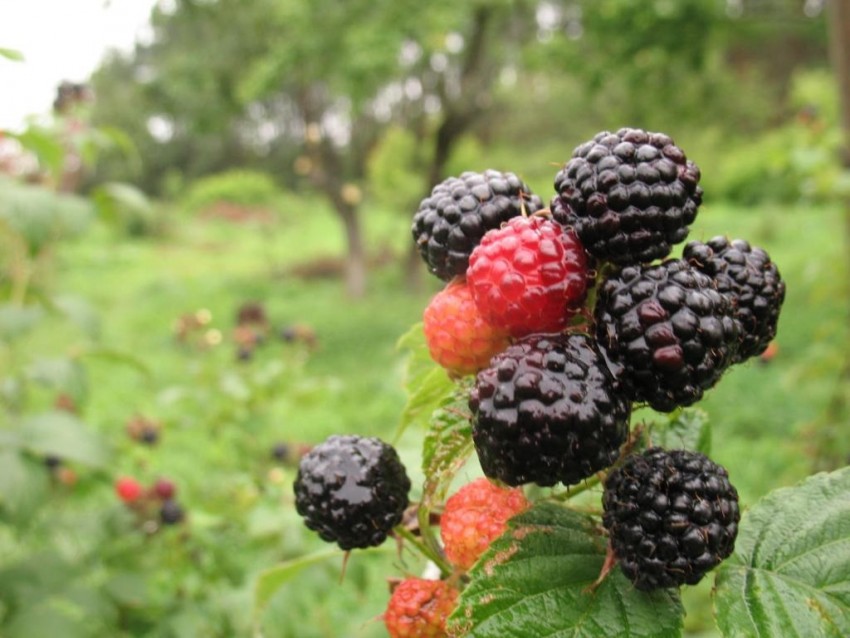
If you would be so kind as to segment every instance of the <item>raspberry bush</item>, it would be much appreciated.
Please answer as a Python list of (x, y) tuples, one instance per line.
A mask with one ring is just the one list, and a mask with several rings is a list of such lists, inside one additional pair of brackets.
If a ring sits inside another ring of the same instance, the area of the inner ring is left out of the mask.
[[(496, 170), (446, 181), (423, 203), (413, 222), (413, 236), (433, 274), (448, 282), (420, 323), (399, 341), (410, 353), (407, 383), (409, 398), (394, 442), (369, 440), (383, 461), (359, 460), (333, 437), (304, 458), (293, 489), (306, 524), (342, 549), (271, 567), (257, 582), (256, 603), (259, 611), (284, 582), (318, 561), (367, 548), (399, 552), (399, 573), (388, 575), (387, 607), (382, 615), (391, 636), (680, 636), (685, 612), (680, 589), (713, 577), (716, 625), (724, 636), (850, 636), (850, 468), (813, 476), (796, 486), (780, 489), (756, 503), (739, 502), (734, 469), (712, 461), (708, 417), (696, 404), (730, 369), (763, 352), (776, 333), (786, 286), (766, 250), (741, 239), (688, 243), (680, 257), (672, 253), (685, 239), (702, 201), (699, 169), (666, 134), (624, 128), (616, 133), (602, 132), (578, 147), (557, 176), (550, 210), (540, 210), (518, 181), (501, 222), (480, 226), (495, 200), (509, 185)], [(394, 445), (415, 426), (422, 430), (421, 481), (411, 481)], [(459, 313), (443, 309), (468, 280), (475, 302)], [(472, 335), (513, 335), (503, 341), (488, 340), (493, 356), (486, 361)], [(436, 260), (457, 245), (450, 270)], [(490, 251), (485, 268), (476, 266), (478, 249)], [(541, 301), (540, 282), (556, 293)], [(446, 238), (463, 231), (463, 241)], [(499, 302), (515, 308), (500, 313)], [(346, 542), (355, 528), (358, 542)]]

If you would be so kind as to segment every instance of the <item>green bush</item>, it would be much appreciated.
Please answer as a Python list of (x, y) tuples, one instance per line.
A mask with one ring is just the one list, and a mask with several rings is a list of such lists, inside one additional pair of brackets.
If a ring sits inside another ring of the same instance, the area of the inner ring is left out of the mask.
[(283, 194), (270, 176), (262, 172), (243, 170), (231, 170), (201, 178), (190, 185), (186, 194), (182, 199), (180, 207), (188, 212), (195, 213), (221, 203), (225, 203), (247, 207), (273, 208), (280, 203)]
[(0, 177), (0, 224), (22, 239), (26, 244), (31, 254), (35, 255), (51, 242), (67, 237), (74, 237), (83, 233), (88, 227), (94, 215), (92, 206), (87, 200), (73, 195), (58, 194), (45, 188), (21, 183), (11, 179)]
[(827, 71), (811, 71), (795, 76), (788, 101), (793, 117), (781, 126), (754, 136), (730, 137), (728, 132), (715, 131), (703, 134), (703, 142), (713, 150), (700, 154), (709, 159), (699, 163), (706, 177), (702, 185), (713, 197), (746, 205), (762, 203), (830, 202), (847, 188), (848, 176), (841, 168), (838, 156), (841, 140), (834, 83)]

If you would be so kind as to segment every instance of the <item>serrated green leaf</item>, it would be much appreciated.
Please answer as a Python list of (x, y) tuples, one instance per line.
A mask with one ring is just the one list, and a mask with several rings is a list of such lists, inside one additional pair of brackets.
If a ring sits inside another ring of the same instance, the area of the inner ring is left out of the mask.
[(704, 410), (696, 408), (687, 408), (674, 412), (666, 422), (652, 424), (649, 434), (652, 445), (658, 446), (668, 449), (685, 449), (699, 452), (706, 455), (710, 455), (711, 441), (711, 432), (708, 414)]
[(394, 440), (396, 442), (410, 425), (417, 424), (423, 427), (427, 427), (435, 410), (451, 401), (456, 385), (444, 370), (432, 361), (429, 355), (421, 322), (414, 325), (411, 330), (400, 338), (397, 344), (398, 349), (410, 350), (406, 367), (404, 386), (408, 394), (408, 400), (402, 411)]
[(812, 476), (796, 486), (773, 491), (755, 505), (742, 519), (735, 553), (719, 567), (716, 579), (715, 608), (719, 626), (725, 636), (751, 636), (789, 638), (819, 636), (836, 638), (850, 635), (850, 467), (838, 471)]
[(683, 610), (677, 595), (671, 589), (649, 593), (636, 590), (618, 569), (611, 572), (595, 590), (588, 590), (598, 576), (605, 560), (606, 542), (593, 518), (551, 503), (541, 503), (509, 521), (508, 531), (493, 543), (470, 573), (471, 582), (461, 595), (458, 607), (449, 620), (449, 635), (473, 638), (517, 638), (530, 636), (585, 637), (672, 637), (681, 635)]
[(22, 420), (19, 432), (23, 447), (40, 456), (51, 455), (93, 467), (104, 467), (108, 461), (108, 451), (102, 439), (88, 428), (85, 423), (75, 416), (64, 411), (52, 411), (30, 416)]
[(436, 411), (433, 415), (429, 430), (423, 441), (422, 468), (425, 478), (421, 501), (422, 507), (429, 511), (438, 503), (444, 500), (448, 489), (454, 477), (463, 466), (473, 450), (470, 421), (465, 413), (468, 389), (464, 386), (457, 391), (454, 401), (449, 405)]

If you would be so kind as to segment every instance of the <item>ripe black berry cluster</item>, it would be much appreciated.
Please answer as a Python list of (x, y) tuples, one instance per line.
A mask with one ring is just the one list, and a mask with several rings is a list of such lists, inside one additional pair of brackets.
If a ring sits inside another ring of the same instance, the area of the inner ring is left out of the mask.
[[(680, 258), (670, 252), (685, 241), (703, 200), (699, 169), (667, 134), (627, 128), (600, 133), (576, 148), (556, 176), (549, 209), (515, 174), (493, 170), (447, 178), (423, 200), (413, 218), (412, 237), (430, 272), (447, 283), (424, 311), (423, 331), (432, 358), (454, 378), (475, 375), (468, 398), (473, 446), (486, 478), (515, 487), (531, 483), (541, 486), (574, 485), (607, 470), (603, 500), (610, 550), (636, 588), (646, 590), (695, 583), (733, 551), (739, 518), (738, 497), (725, 469), (696, 451), (655, 449), (626, 455), (632, 409), (643, 405), (664, 413), (696, 403), (731, 367), (763, 352), (775, 337), (786, 286), (767, 252), (746, 242), (723, 237), (687, 243)], [(309, 527), (344, 549), (380, 544), (402, 519), (411, 485), (394, 449), (378, 439), (336, 435), (303, 456), (295, 484), (296, 507)]]
[[(462, 230), (467, 221), (460, 215), (441, 216), (438, 236), (421, 223), (424, 215), (436, 219), (432, 204), (458, 185), (447, 179), (422, 205), (412, 227), (418, 246), (442, 246), (446, 237), (467, 237), (456, 245), (458, 264), (470, 264), (465, 274), (475, 306), (499, 339), (490, 339), (492, 359), (482, 361), (480, 348), (473, 359), (469, 344), (486, 330), (469, 322), (469, 304), (460, 319), (442, 304), (426, 312), (425, 332), (434, 358), (456, 376), (476, 372), (469, 400), (474, 444), (484, 475), (512, 486), (533, 483), (543, 486), (576, 484), (615, 464), (628, 437), (632, 407), (646, 405), (662, 413), (695, 404), (731, 367), (761, 353), (774, 337), (786, 287), (768, 253), (744, 241), (721, 238), (687, 244), (680, 259), (670, 254), (674, 246), (685, 241), (703, 199), (699, 169), (668, 135), (626, 127), (615, 132), (602, 132), (577, 147), (553, 180), (556, 192), (543, 216), (579, 245), (585, 257), (572, 259), (571, 277), (584, 268), (596, 293), (550, 311), (563, 317), (540, 322), (544, 306), (534, 302), (541, 294), (528, 283), (563, 278), (546, 256), (555, 242), (530, 239), (545, 231), (512, 220), (502, 229), (487, 229), (478, 243)], [(693, 582), (731, 551), (737, 524), (737, 498), (722, 468), (683, 451), (656, 451), (648, 457), (630, 457), (626, 469), (613, 472), (606, 493), (606, 519), (614, 551), (628, 576), (643, 590)], [(511, 319), (502, 319), (491, 307), (501, 304)], [(465, 359), (467, 366), (453, 369), (445, 362)], [(433, 271), (433, 259), (423, 254)]]

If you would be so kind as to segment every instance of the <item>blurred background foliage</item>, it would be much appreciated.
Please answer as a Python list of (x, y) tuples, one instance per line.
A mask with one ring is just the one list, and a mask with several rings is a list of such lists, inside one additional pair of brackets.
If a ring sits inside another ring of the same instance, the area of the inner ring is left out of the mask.
[[(254, 581), (263, 568), (322, 547), (292, 511), (291, 483), (300, 451), (336, 431), (391, 437), (404, 402), (404, 357), (393, 344), (416, 321), (439, 283), (427, 276), (408, 236), (411, 214), (436, 182), (466, 170), (499, 169), (519, 173), (545, 201), (553, 194), (552, 179), (573, 148), (600, 130), (631, 126), (666, 131), (701, 166), (706, 198), (691, 237), (731, 234), (767, 248), (789, 284), (786, 308), (772, 355), (734, 371), (705, 400), (714, 432), (713, 457), (728, 466), (746, 504), (813, 471), (848, 464), (850, 184), (841, 114), (850, 99), (831, 48), (850, 19), (846, 0), (494, 0), (413, 2), (406, 0), (167, 0), (155, 5), (150, 34), (129, 53), (110, 52), (86, 85), (62, 84), (48, 115), (18, 131), (0, 131), (0, 636), (381, 636), (387, 577), (422, 566), (389, 550), (354, 557), (339, 588), (339, 562), (319, 563), (281, 590), (263, 610), (252, 610)], [(124, 507), (111, 491), (118, 475), (173, 479), (188, 519), (178, 526), (162, 525), (155, 510)], [(687, 592), (687, 635), (713, 635), (708, 586)], [(402, 455), (417, 483), (421, 432), (409, 432), (399, 442)], [(0, 48), (0, 64), (26, 64), (18, 53)], [(138, 420), (153, 424), (153, 442), (138, 437)]]

